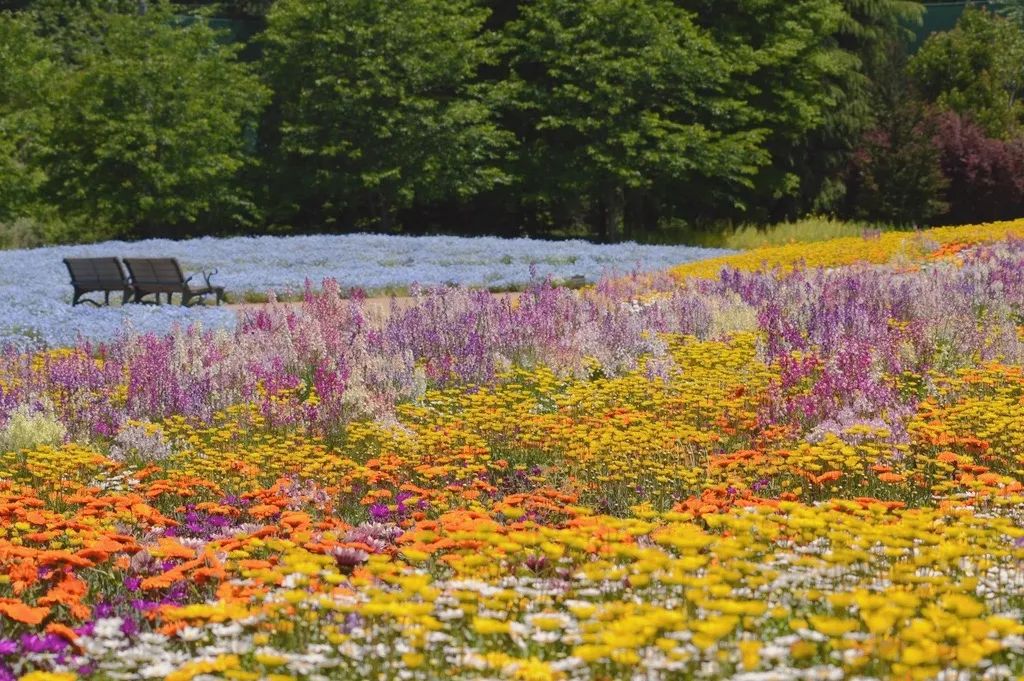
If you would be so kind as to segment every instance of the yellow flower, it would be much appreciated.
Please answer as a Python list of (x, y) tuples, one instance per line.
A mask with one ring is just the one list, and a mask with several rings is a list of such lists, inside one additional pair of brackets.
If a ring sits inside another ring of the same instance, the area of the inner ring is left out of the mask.
[(266, 667), (275, 667), (284, 665), (288, 662), (288, 658), (278, 654), (262, 652), (257, 652), (254, 657), (256, 662)]
[(838, 637), (856, 630), (860, 627), (856, 620), (821, 616), (817, 615), (810, 615), (808, 618), (812, 627), (816, 630), (830, 637)]
[(602, 645), (580, 645), (573, 649), (572, 655), (588, 663), (591, 663), (608, 657), (611, 651), (610, 647)]
[(744, 640), (737, 643), (740, 651), (742, 664), (745, 670), (750, 671), (756, 670), (760, 664), (760, 652), (762, 645), (761, 641), (751, 640)]
[(511, 628), (510, 623), (497, 620), (490, 618), (474, 617), (472, 624), (473, 628), (477, 633), (485, 635), (506, 634), (510, 632)]
[(402, 655), (402, 661), (405, 666), (411, 669), (417, 668), (423, 665), (426, 659), (424, 655), (420, 653), (406, 653)]

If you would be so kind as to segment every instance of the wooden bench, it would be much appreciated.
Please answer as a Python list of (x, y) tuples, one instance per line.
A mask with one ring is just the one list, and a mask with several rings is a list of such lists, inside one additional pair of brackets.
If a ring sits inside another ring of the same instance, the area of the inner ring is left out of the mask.
[(133, 292), (132, 286), (117, 257), (99, 257), (97, 258), (67, 258), (63, 260), (69, 272), (74, 292), (72, 304), (89, 303), (99, 307), (100, 303), (81, 296), (91, 292), (103, 292), (105, 305), (110, 305), (110, 292), (122, 292), (122, 304), (127, 303)]
[[(181, 297), (181, 304), (187, 306), (209, 295), (214, 295), (218, 306), (224, 299), (224, 287), (211, 285), (210, 279), (216, 272), (202, 273), (206, 285), (194, 288), (189, 284), (194, 275), (185, 277), (177, 260), (173, 258), (125, 258), (124, 262), (131, 276), (134, 302), (154, 302), (160, 305), (160, 294), (166, 294), (168, 303), (172, 303), (172, 295), (177, 292)], [(144, 296), (155, 295), (155, 301), (145, 301)]]

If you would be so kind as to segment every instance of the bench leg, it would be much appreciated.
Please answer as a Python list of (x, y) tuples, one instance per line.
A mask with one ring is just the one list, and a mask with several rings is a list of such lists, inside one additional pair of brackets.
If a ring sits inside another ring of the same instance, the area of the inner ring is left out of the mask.
[(110, 301), (109, 299), (110, 295), (110, 291), (104, 291), (104, 304), (109, 307)]
[(100, 304), (90, 299), (82, 297), (89, 291), (78, 289), (76, 288), (73, 298), (72, 305), (73, 307), (83, 303), (87, 303), (92, 305), (96, 307), (100, 307)]

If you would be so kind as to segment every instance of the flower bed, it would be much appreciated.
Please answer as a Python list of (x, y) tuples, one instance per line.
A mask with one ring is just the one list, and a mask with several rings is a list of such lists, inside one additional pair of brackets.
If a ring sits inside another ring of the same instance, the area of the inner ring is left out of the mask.
[(761, 247), (735, 254), (683, 264), (673, 269), (673, 273), (681, 278), (693, 276), (711, 278), (717, 276), (723, 267), (747, 270), (780, 268), (789, 269), (799, 265), (814, 267), (832, 267), (866, 262), (871, 263), (915, 262), (930, 255), (941, 255), (951, 246), (960, 247), (1010, 238), (1024, 238), (1024, 219), (1006, 222), (937, 228), (911, 232), (895, 231), (867, 234), (861, 237), (846, 237), (813, 243)]
[(229, 331), (124, 337), (109, 344), (3, 355), (0, 373), (0, 678), (327, 679), (912, 678), (1015, 678), (1024, 672), (1024, 243), (1005, 238), (965, 241), (961, 236), (895, 262), (785, 271), (727, 270), (715, 279), (678, 280), (667, 275), (608, 280), (582, 294), (537, 284), (513, 302), (465, 289), (437, 289), (378, 328), (366, 325), (359, 301), (344, 300), (330, 281), (295, 306), (269, 306)]
[(72, 291), (63, 257), (125, 256), (177, 257), (188, 274), (217, 269), (216, 283), (223, 284), (236, 301), (244, 299), (246, 293), (302, 293), (306, 280), (317, 282), (329, 277), (345, 288), (357, 287), (369, 291), (448, 283), (485, 288), (521, 287), (536, 278), (568, 279), (579, 274), (594, 282), (604, 273), (659, 270), (684, 261), (717, 256), (727, 252), (719, 249), (621, 244), (605, 246), (578, 241), (553, 242), (527, 239), (412, 237), (358, 234), (334, 236), (274, 237), (216, 239), (206, 238), (183, 241), (151, 240), (131, 243), (117, 242), (16, 251), (0, 251), (0, 292), (4, 297), (4, 308), (0, 316), (0, 343), (70, 345), (81, 337), (97, 340), (111, 339), (129, 325), (136, 331), (165, 333), (175, 324), (201, 323), (205, 328), (233, 328), (236, 314), (228, 310), (141, 306), (94, 309), (88, 306), (70, 308)]

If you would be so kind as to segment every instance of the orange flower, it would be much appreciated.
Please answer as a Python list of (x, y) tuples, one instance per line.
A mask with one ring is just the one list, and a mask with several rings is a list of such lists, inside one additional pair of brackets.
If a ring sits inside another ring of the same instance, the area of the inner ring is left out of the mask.
[(35, 560), (27, 557), (17, 563), (8, 570), (8, 575), (11, 580), (15, 594), (20, 594), (27, 588), (35, 584), (38, 579), (38, 566)]
[(0, 599), (0, 613), (16, 621), (32, 625), (38, 625), (50, 612), (50, 607), (33, 607), (14, 599)]
[(45, 632), (59, 636), (72, 644), (77, 644), (78, 636), (70, 627), (59, 623), (51, 623), (45, 627)]
[(301, 527), (307, 525), (311, 522), (309, 515), (303, 512), (289, 512), (281, 517), (281, 524), (294, 528)]
[(835, 481), (841, 478), (843, 474), (840, 470), (831, 470), (816, 476), (810, 476), (811, 482), (815, 484), (821, 484)]
[(266, 518), (280, 513), (280, 509), (279, 507), (267, 504), (260, 504), (247, 509), (250, 515), (255, 518)]
[(196, 555), (194, 550), (184, 546), (172, 539), (168, 538), (161, 538), (158, 542), (157, 547), (150, 552), (164, 558), (178, 558), (186, 560), (193, 559)]

